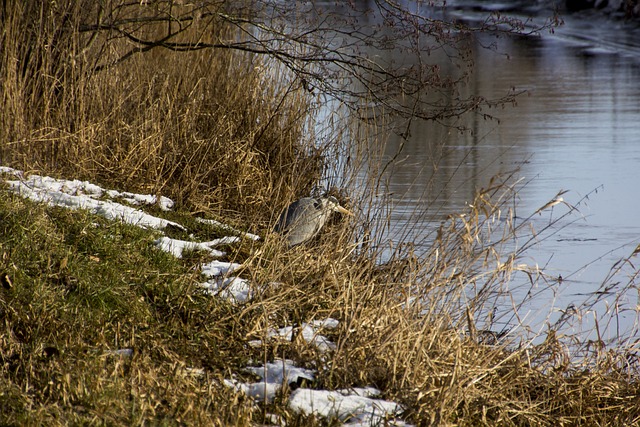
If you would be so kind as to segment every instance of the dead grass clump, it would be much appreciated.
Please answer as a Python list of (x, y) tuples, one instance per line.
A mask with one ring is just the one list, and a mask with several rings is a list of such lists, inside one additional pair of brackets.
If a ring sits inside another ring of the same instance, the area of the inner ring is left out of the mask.
[[(0, 121), (1, 157), (3, 164), (53, 175), (86, 179), (120, 188), (166, 195), (191, 209), (241, 214), (246, 218), (263, 218), (281, 203), (283, 195), (308, 193), (321, 172), (321, 154), (314, 149), (309, 123), (311, 108), (310, 100), (279, 66), (261, 58), (224, 49), (177, 52), (156, 48), (143, 53), (132, 51), (127, 39), (114, 31), (85, 31), (85, 27), (107, 18), (108, 11), (93, 2), (62, 1), (38, 3), (13, 3), (3, 11), (3, 52), (0, 79), (4, 100)], [(114, 2), (109, 6), (120, 12), (108, 19), (142, 19), (155, 10), (151, 6)], [(166, 29), (166, 22), (152, 24), (143, 20), (144, 26), (128, 28), (139, 37), (160, 37)], [(241, 36), (238, 29), (232, 30), (221, 22), (215, 35), (207, 33), (210, 42)], [(182, 37), (186, 40), (200, 35), (196, 22)], [(127, 60), (117, 63), (128, 52), (134, 52)]]

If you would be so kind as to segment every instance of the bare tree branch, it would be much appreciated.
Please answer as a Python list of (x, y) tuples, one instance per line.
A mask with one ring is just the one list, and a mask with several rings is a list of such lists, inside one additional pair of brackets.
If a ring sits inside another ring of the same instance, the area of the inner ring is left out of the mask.
[[(455, 88), (468, 77), (472, 64), (466, 51), (469, 38), (480, 32), (490, 32), (503, 35), (530, 33), (547, 28), (552, 22), (533, 28), (530, 23), (498, 15), (492, 15), (475, 27), (449, 20), (433, 18), (444, 8), (417, 2), (411, 10), (392, 1), (378, 0), (370, 7), (344, 3), (321, 7), (310, 3), (278, 3), (267, 0), (251, 2), (248, 6), (212, 1), (181, 5), (174, 1), (161, 0), (136, 3), (123, 3), (113, 0), (101, 4), (97, 22), (80, 24), (78, 31), (85, 33), (108, 33), (127, 39), (134, 46), (118, 58), (96, 66), (97, 71), (120, 64), (136, 54), (159, 48), (182, 52), (210, 49), (228, 49), (264, 56), (283, 64), (306, 90), (320, 92), (359, 112), (365, 99), (369, 100), (366, 106), (376, 106), (403, 116), (439, 120), (507, 102), (513, 102), (517, 93), (507, 93), (502, 99), (490, 100), (481, 97), (460, 95)], [(437, 60), (428, 60), (436, 54), (445, 57), (458, 72), (445, 76)], [(167, 25), (167, 32), (161, 36), (152, 30), (160, 25)], [(397, 63), (388, 57), (400, 54), (408, 59), (403, 63)]]

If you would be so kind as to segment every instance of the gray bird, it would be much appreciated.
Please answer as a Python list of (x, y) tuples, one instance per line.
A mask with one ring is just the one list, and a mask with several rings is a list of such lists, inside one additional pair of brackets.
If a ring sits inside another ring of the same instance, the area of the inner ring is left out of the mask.
[(353, 215), (350, 211), (340, 206), (336, 198), (332, 196), (328, 197), (306, 197), (292, 203), (281, 215), (278, 222), (275, 227), (275, 231), (285, 236), (290, 247), (300, 244), (314, 237), (324, 225), (334, 211), (349, 215)]

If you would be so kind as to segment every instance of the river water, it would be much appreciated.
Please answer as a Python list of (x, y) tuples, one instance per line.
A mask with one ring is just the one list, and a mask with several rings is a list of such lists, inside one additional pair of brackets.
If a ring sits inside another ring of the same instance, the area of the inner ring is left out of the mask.
[[(621, 259), (631, 255), (640, 242), (640, 33), (636, 24), (614, 21), (598, 15), (564, 16), (565, 24), (552, 33), (544, 32), (537, 36), (498, 38), (485, 35), (476, 40), (473, 49), (475, 67), (467, 88), (470, 92), (490, 98), (502, 97), (510, 88), (527, 91), (517, 99), (517, 105), (490, 111), (498, 120), (484, 120), (475, 115), (461, 118), (460, 123), (472, 131), (464, 133), (430, 122), (415, 122), (411, 129), (411, 136), (385, 175), (395, 208), (391, 214), (390, 240), (413, 240), (426, 247), (432, 239), (429, 235), (447, 214), (464, 211), (478, 189), (486, 186), (492, 176), (518, 168), (517, 176), (523, 179), (517, 198), (517, 217), (528, 217), (564, 189), (563, 200), (580, 211), (561, 220), (523, 258), (524, 263), (542, 265), (548, 274), (563, 279), (551, 293), (542, 292), (532, 303), (533, 321), (543, 322), (556, 320), (569, 307), (578, 307), (597, 293), (601, 301), (574, 313), (582, 318), (616, 317), (614, 323), (603, 328), (609, 337), (634, 331), (638, 321), (638, 293), (634, 283), (635, 265), (627, 264), (614, 278), (606, 279), (611, 269)], [(567, 205), (559, 204), (533, 219), (535, 228), (542, 228), (569, 210)], [(455, 10), (455, 19), (474, 20), (486, 11), (462, 7)], [(391, 135), (385, 149), (386, 157), (391, 158), (403, 143), (400, 137)], [(630, 281), (633, 286), (616, 299), (616, 292)], [(603, 292), (601, 285), (607, 280), (614, 285)], [(556, 310), (549, 319), (540, 313)], [(487, 50), (481, 46), (495, 43), (495, 49)], [(594, 322), (589, 320), (588, 330), (593, 329)], [(631, 262), (640, 263), (640, 259), (630, 257)], [(416, 217), (416, 210), (427, 214)]]

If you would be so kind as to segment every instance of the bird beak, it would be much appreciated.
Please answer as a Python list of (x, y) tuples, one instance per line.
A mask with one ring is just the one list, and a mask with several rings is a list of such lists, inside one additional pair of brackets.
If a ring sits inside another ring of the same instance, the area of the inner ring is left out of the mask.
[(343, 214), (349, 215), (350, 216), (354, 216), (354, 214), (348, 210), (343, 207), (339, 205), (336, 205), (335, 208), (335, 210)]

